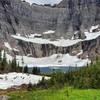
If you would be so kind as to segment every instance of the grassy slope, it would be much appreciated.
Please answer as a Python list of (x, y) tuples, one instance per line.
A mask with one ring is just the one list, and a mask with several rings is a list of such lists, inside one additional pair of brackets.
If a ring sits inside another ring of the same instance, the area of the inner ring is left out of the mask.
[(100, 100), (100, 90), (85, 90), (73, 89), (63, 88), (65, 89), (57, 90), (49, 90), (51, 89), (47, 90), (43, 90), (29, 91), (19, 91), (8, 94), (12, 97), (11, 98), (10, 100)]

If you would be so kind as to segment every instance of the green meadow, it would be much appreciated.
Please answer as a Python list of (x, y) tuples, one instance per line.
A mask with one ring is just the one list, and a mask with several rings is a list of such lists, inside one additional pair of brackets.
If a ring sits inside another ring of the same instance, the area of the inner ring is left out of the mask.
[(40, 90), (24, 91), (20, 91), (14, 92), (7, 94), (11, 97), (10, 98), (9, 100), (100, 100), (100, 90), (96, 89), (85, 89), (87, 90), (83, 89), (85, 90), (79, 89), (68, 88), (64, 88), (62, 89), (56, 89), (56, 90), (54, 89)]

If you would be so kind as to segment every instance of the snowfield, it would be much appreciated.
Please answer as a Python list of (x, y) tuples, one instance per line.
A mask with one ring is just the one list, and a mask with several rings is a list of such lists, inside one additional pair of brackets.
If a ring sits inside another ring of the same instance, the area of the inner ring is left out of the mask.
[(73, 40), (66, 39), (68, 40), (63, 39), (59, 39), (55, 41), (51, 41), (50, 39), (36, 38), (29, 38), (21, 36), (13, 35), (12, 36), (13, 38), (27, 42), (29, 42), (39, 44), (51, 44), (56, 46), (60, 46), (64, 47), (73, 45), (81, 41), (81, 39)]
[[(29, 74), (15, 73), (10, 73), (6, 74), (0, 74), (0, 89), (6, 89), (14, 87), (21, 86), (23, 84), (29, 84), (30, 83), (34, 85), (35, 84), (37, 84), (41, 79), (42, 81), (42, 76), (35, 75)], [(45, 79), (49, 79), (49, 77), (45, 77)]]
[[(49, 57), (37, 58), (35, 58), (25, 56), (23, 56), (24, 66), (27, 65), (29, 67), (55, 67), (53, 66), (60, 67), (62, 66), (65, 67), (63, 66), (68, 67), (81, 67), (87, 65), (87, 63), (91, 63), (90, 62), (88, 58), (86, 59), (80, 59), (76, 56), (72, 56), (68, 54), (55, 54)], [(19, 62), (19, 63), (22, 67), (22, 60), (21, 62), (22, 57), (20, 56), (16, 56), (17, 62)]]
[[(56, 41), (52, 41), (49, 39), (43, 39), (42, 37), (40, 38), (35, 37), (35, 38), (21, 36), (19, 35), (12, 35), (12, 37), (18, 40), (22, 40), (22, 41), (34, 43), (39, 44), (51, 44), (55, 46), (56, 46), (60, 47), (58, 46), (66, 47), (74, 45), (82, 41), (92, 40), (95, 39), (100, 36), (100, 31), (98, 32), (87, 32), (89, 31), (85, 32), (84, 33), (86, 37), (85, 39), (63, 39), (63, 38), (55, 40)], [(47, 34), (50, 32), (52, 33), (54, 31), (47, 31), (46, 35)], [(33, 37), (35, 35), (34, 33)]]
[[(88, 59), (88, 56), (87, 59), (81, 59), (77, 57), (78, 56), (82, 54), (83, 52), (81, 49), (80, 52), (75, 56), (71, 56), (70, 54), (54, 54), (48, 57), (37, 58), (25, 56), (16, 55), (16, 60), (19, 64), (21, 66), (26, 66), (27, 65), (29, 67), (62, 67), (60, 66), (67, 67), (77, 67), (75, 66), (80, 67), (87, 65), (87, 63), (88, 63), (92, 62)], [(11, 55), (7, 54), (7, 51), (6, 54), (7, 60), (8, 62), (13, 60), (13, 57)], [(2, 56), (4, 53), (4, 49), (2, 52)], [(25, 63), (23, 65), (22, 61), (23, 62)], [(22, 60), (23, 58), (23, 61)]]

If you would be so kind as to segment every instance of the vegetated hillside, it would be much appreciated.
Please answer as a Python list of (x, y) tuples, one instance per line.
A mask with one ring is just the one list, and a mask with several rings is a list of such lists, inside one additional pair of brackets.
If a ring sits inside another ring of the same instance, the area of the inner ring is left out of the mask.
[[(100, 61), (98, 57), (97, 57), (95, 62), (91, 62), (91, 65), (86, 64), (88, 65), (87, 66), (83, 68), (77, 69), (77, 67), (75, 71), (71, 71), (71, 68), (68, 73), (55, 72), (52, 74), (51, 79), (47, 81), (43, 78), (41, 82), (35, 87), (32, 89), (31, 87), (31, 91), (23, 91), (12, 92), (8, 94), (11, 98), (11, 100), (21, 100), (22, 98), (28, 100), (32, 100), (33, 98), (37, 98), (37, 100), (52, 100), (50, 99), (59, 100), (66, 100), (64, 99), (73, 100), (85, 100), (83, 99), (90, 100), (96, 98), (98, 100), (100, 99), (100, 95), (99, 91), (100, 87), (100, 69), (99, 64), (100, 66)], [(45, 88), (47, 89), (44, 89)]]
[(100, 83), (99, 85), (100, 81), (100, 76), (99, 78), (100, 74), (100, 66), (99, 68), (100, 64), (100, 60), (97, 58), (99, 57), (97, 57), (95, 62), (91, 61), (91, 63), (89, 66), (87, 63), (87, 66), (82, 68), (77, 68), (77, 66), (75, 71), (73, 71), (71, 70), (71, 66), (69, 70), (69, 71), (65, 73), (59, 72), (54, 72), (52, 75), (50, 80), (46, 81), (47, 80), (43, 80), (40, 82), (41, 83), (36, 86), (39, 87), (39, 86), (44, 88), (53, 87), (51, 86), (60, 87), (60, 86), (63, 87), (65, 85), (70, 86), (75, 88), (86, 89), (100, 89)]

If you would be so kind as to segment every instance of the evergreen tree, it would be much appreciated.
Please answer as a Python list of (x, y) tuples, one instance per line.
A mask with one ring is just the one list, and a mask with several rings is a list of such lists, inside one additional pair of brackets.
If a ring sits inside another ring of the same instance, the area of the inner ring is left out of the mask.
[(32, 72), (32, 74), (36, 74), (36, 67), (33, 67)]
[(22, 74), (24, 71), (24, 62), (23, 55), (21, 61), (22, 59)]
[(17, 68), (17, 72), (22, 72), (22, 66), (21, 68), (18, 61)]
[(28, 73), (28, 69), (27, 64), (24, 68), (24, 73)]
[(31, 82), (28, 84), (27, 90), (30, 91), (32, 90), (33, 86)]
[(33, 74), (40, 74), (40, 68), (34, 67), (33, 66), (32, 73)]
[(2, 60), (2, 51), (0, 49), (0, 63)]
[(3, 71), (4, 71), (7, 66), (8, 62), (7, 64), (6, 53), (4, 50), (3, 57), (1, 63), (0, 70)]
[(99, 60), (98, 56), (96, 56), (96, 62), (100, 61)]
[(11, 63), (11, 70), (12, 72), (16, 72), (17, 68), (17, 65), (16, 58), (14, 58)]
[(40, 68), (37, 68), (37, 74), (40, 74)]
[(7, 64), (6, 52), (4, 51), (2, 62), (2, 66), (4, 66), (4, 68)]

